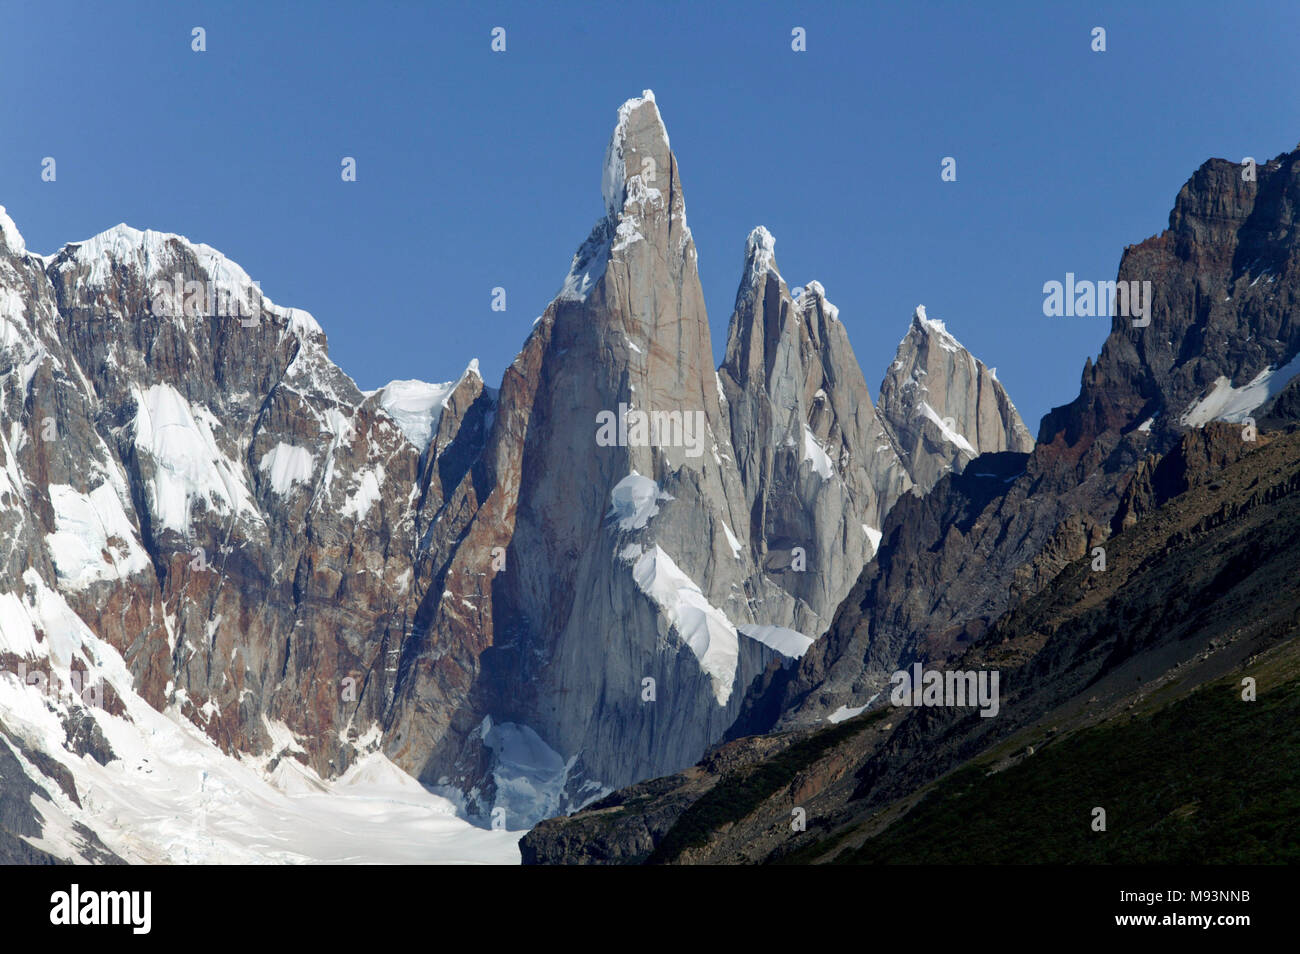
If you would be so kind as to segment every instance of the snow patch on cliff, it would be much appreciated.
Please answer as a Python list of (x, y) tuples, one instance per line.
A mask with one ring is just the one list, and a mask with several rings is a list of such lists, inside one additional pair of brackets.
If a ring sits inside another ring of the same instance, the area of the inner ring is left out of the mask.
[(710, 677), (718, 704), (725, 706), (732, 692), (739, 652), (737, 630), (722, 611), (710, 604), (696, 583), (687, 576), (659, 546), (655, 545), (641, 556), (633, 566), (633, 577), (638, 587), (651, 599), (699, 661), (701, 667)]
[(781, 626), (754, 624), (744, 624), (737, 628), (740, 633), (761, 643), (787, 657), (797, 659), (803, 656), (814, 640), (796, 631)]
[(917, 410), (938, 427), (944, 440), (953, 444), (973, 457), (977, 455), (976, 451), (967, 439), (948, 425), (928, 403), (923, 401)]
[(101, 580), (123, 580), (149, 568), (151, 563), (147, 554), (137, 541), (136, 533), (114, 488), (106, 481), (88, 493), (81, 493), (68, 485), (55, 484), (49, 487), (49, 496), (55, 519), (55, 531), (47, 535), (46, 540), (61, 585), (70, 589), (82, 589)]
[[(436, 384), (415, 380), (393, 380), (378, 391), (379, 405), (397, 424), (400, 430), (421, 453), (425, 451), (438, 424), (446, 402), (459, 382), (448, 382)], [(474, 368), (477, 374), (477, 363)]]
[(191, 507), (199, 501), (216, 510), (257, 513), (240, 467), (220, 450), (214, 436), (215, 418), (203, 408), (195, 409), (169, 384), (158, 384), (143, 390), (133, 387), (137, 410), (134, 422), (134, 444), (155, 463), (153, 476), (145, 482), (147, 502), (156, 525), (188, 534)]
[(824, 479), (830, 479), (834, 472), (833, 463), (826, 451), (814, 436), (810, 428), (805, 424), (804, 429), (804, 449), (803, 460), (811, 462), (814, 471)]
[(587, 296), (606, 271), (610, 255), (614, 232), (608, 219), (602, 219), (593, 229), (587, 240), (583, 243), (573, 257), (569, 271), (557, 296), (557, 301), (585, 301)]
[(577, 758), (567, 762), (529, 726), (510, 722), (493, 723), (488, 716), (485, 721), (489, 727), (484, 736), (484, 744), (494, 753), (493, 778), (496, 789), (494, 808), (503, 808), (505, 812), (504, 822), (507, 828), (527, 828), (542, 819), (559, 813), (569, 772)]
[(385, 478), (385, 469), (381, 464), (374, 469), (365, 471), (359, 476), (357, 489), (345, 502), (341, 512), (345, 515), (349, 515), (359, 522), (363, 520), (373, 505), (381, 496), (381, 488)]
[(650, 519), (659, 513), (658, 502), (674, 499), (662, 491), (654, 480), (640, 475), (635, 471), (619, 481), (611, 491), (611, 509), (607, 516), (617, 520), (620, 529), (626, 531), (644, 528)]
[(731, 549), (735, 558), (739, 560), (741, 558), (743, 547), (729, 526), (725, 521), (721, 521), (724, 532), (728, 545)]
[(269, 472), (273, 491), (281, 495), (288, 494), (294, 484), (310, 482), (314, 467), (314, 458), (309, 450), (280, 441), (274, 448), (264, 454), (259, 462), (259, 472)]
[(25, 242), (16, 225), (6, 212), (4, 206), (0, 205), (0, 233), (11, 254), (19, 256), (25, 253), (26, 249)]
[(1262, 371), (1246, 385), (1234, 387), (1229, 379), (1223, 376), (1218, 377), (1207, 394), (1185, 411), (1180, 420), (1182, 426), (1201, 427), (1213, 420), (1239, 423), (1267, 401), (1285, 388), (1300, 371), (1300, 355), (1281, 367), (1271, 367)]

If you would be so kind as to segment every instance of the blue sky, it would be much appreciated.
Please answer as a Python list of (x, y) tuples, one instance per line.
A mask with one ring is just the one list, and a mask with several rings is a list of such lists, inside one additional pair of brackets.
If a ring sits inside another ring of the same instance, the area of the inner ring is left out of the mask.
[[(367, 390), (394, 378), (454, 379), (473, 356), (494, 384), (562, 282), (572, 255), (602, 211), (599, 171), (620, 102), (653, 88), (680, 164), (718, 358), (740, 274), (746, 234), (759, 223), (773, 231), (781, 273), (794, 285), (817, 278), (840, 310), (873, 395), (918, 302), (997, 372), (1033, 430), (1044, 411), (1075, 396), (1084, 357), (1099, 350), (1108, 322), (1042, 316), (1043, 283), (1073, 272), (1082, 278), (1113, 279), (1124, 246), (1161, 231), (1180, 186), (1206, 157), (1268, 159), (1300, 142), (1300, 5), (1293, 2), (1187, 3), (968, 4), (546, 3), (443, 5), (409, 3), (0, 3), (0, 199), (34, 251), (46, 252), (119, 223), (180, 233), (215, 246), (243, 265), (277, 303), (309, 309), (328, 332), (332, 357)], [(341, 157), (357, 158), (358, 182), (341, 182)], [(507, 52), (490, 52), (490, 29), (507, 29)], [(940, 181), (942, 157), (957, 158), (957, 182)], [(807, 29), (807, 53), (790, 50), (792, 27)], [(192, 27), (206, 28), (207, 53), (190, 50)], [(1107, 29), (1107, 52), (1090, 50), (1092, 27)], [(40, 181), (43, 157), (56, 157), (57, 182)], [(493, 286), (507, 288), (507, 311), (490, 310)]]

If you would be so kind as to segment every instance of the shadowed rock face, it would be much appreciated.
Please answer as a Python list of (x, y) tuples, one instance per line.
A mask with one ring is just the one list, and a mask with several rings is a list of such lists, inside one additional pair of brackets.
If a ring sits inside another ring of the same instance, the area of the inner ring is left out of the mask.
[[(16, 230), (0, 212), (0, 535), (4, 593), (54, 594), (124, 657), (137, 693), (158, 709), (173, 704), (225, 750), (299, 759), (330, 776), (377, 748), (427, 784), (445, 787), (474, 818), (502, 806), (510, 828), (587, 801), (614, 787), (689, 765), (737, 719), (749, 685), (769, 667), (780, 671), (821, 635), (876, 547), (887, 514), (906, 490), (964, 462), (899, 403), (901, 420), (921, 435), (900, 458), (902, 426), (875, 411), (838, 313), (816, 281), (793, 293), (777, 272), (770, 234), (751, 235), (723, 367), (716, 371), (679, 171), (652, 93), (621, 107), (601, 175), (605, 210), (499, 387), (486, 388), (473, 362), (456, 383), (397, 382), (367, 394), (328, 359), (324, 335), (309, 314), (270, 303), (235, 262), (184, 237), (118, 227), (45, 258), (27, 253)], [(954, 410), (978, 450), (1014, 436), (1013, 410), (989, 375), (961, 387), (972, 410)], [(962, 349), (952, 361), (981, 368)]]
[[(1180, 190), (1165, 231), (1125, 250), (1117, 280), (1152, 283), (1151, 325), (1136, 328), (1130, 318), (1116, 317), (1097, 362), (1086, 364), (1078, 399), (1049, 413), (1042, 422), (1039, 440), (1057, 445), (1063, 453), (1076, 458), (1107, 432), (1136, 427), (1151, 418), (1155, 446), (1171, 447), (1180, 429), (1214, 420), (1216, 402), (1204, 399), (1225, 396), (1225, 386), (1242, 390), (1271, 369), (1286, 367), (1300, 349), (1300, 324), (1295, 320), (1300, 292), (1300, 243), (1295, 226), (1300, 193), (1300, 153), (1292, 152), (1258, 166), (1256, 181), (1244, 180), (1242, 165), (1218, 159), (1206, 161)], [(1281, 386), (1291, 375), (1279, 371), (1264, 392)], [(1258, 418), (1267, 415), (1272, 400), (1252, 409)], [(1241, 400), (1227, 405), (1231, 411), (1251, 402)]]

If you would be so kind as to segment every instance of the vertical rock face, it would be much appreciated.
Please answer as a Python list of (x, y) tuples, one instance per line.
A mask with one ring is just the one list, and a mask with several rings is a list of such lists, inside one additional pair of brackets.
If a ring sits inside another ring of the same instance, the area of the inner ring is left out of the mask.
[[(724, 393), (735, 459), (745, 497), (746, 523), (756, 562), (802, 606), (795, 629), (820, 636), (859, 568), (875, 554), (882, 518), (911, 483), (887, 432), (876, 417), (868, 389), (837, 311), (816, 281), (792, 293), (776, 267), (773, 236), (760, 226), (748, 238), (744, 273), (730, 326), (725, 359), (717, 374)], [(790, 572), (800, 560), (812, 568), (812, 572)]]
[[(776, 266), (773, 236), (761, 227), (750, 234), (724, 361), (718, 372), (748, 514), (755, 561), (806, 610), (797, 629), (819, 636), (851, 585), (855, 571), (875, 555), (886, 515), (909, 488), (924, 494), (945, 472), (959, 471), (978, 453), (1032, 449), (1033, 440), (994, 374), (919, 309), (881, 388), (881, 405), (874, 407), (838, 312), (816, 280), (791, 291)], [(817, 569), (816, 573), (787, 573), (796, 546)]]
[(983, 453), (1028, 452), (1033, 448), (1034, 440), (993, 372), (961, 346), (940, 321), (927, 318), (924, 307), (919, 305), (880, 388), (879, 414), (894, 435), (909, 474), (920, 493), (929, 491), (941, 476), (951, 471), (960, 473), (969, 461)]

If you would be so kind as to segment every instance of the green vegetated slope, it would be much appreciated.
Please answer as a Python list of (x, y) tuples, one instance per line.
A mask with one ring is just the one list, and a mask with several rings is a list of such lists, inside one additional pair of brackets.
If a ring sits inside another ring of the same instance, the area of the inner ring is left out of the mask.
[[(970, 765), (937, 784), (917, 807), (885, 831), (835, 861), (868, 864), (891, 863), (1275, 863), (1300, 861), (1300, 680), (1293, 679), (1246, 702), (1236, 681), (1208, 686), (1154, 714), (1088, 729), (992, 775), (984, 764)], [(1094, 808), (1105, 809), (1105, 831), (1094, 831)]]

